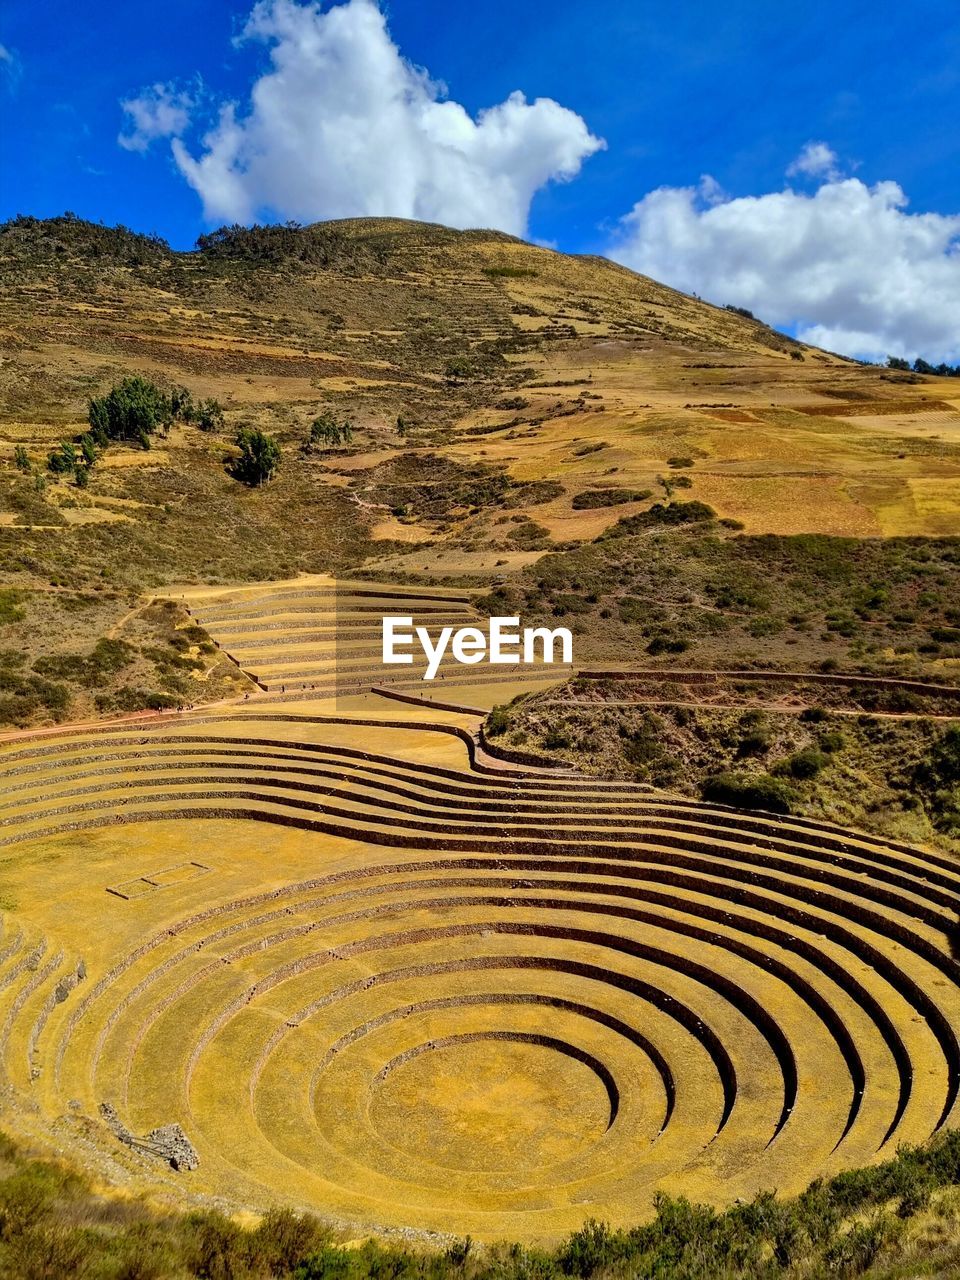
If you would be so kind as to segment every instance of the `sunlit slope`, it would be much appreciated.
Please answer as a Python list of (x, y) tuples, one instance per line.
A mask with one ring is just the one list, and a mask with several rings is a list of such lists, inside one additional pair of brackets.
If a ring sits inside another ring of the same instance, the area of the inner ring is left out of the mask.
[[(494, 766), (469, 749), (469, 718), (373, 708), (330, 717), (295, 708), (263, 708), (25, 740), (1, 748), (6, 914), (0, 950), (0, 1033), (5, 1077), (23, 1103), (9, 1121), (36, 1133), (56, 1122), (59, 1145), (82, 1141), (89, 1161), (117, 1144), (91, 1121), (108, 1100), (136, 1133), (177, 1120), (201, 1153), (187, 1188), (256, 1204), (293, 1201), (356, 1222), (529, 1239), (564, 1233), (590, 1212), (617, 1222), (636, 1222), (661, 1187), (723, 1204), (765, 1188), (800, 1189), (814, 1176), (881, 1157), (955, 1119), (960, 1076), (958, 968), (954, 958), (958, 877), (950, 859), (799, 819), (743, 814), (613, 783)], [(139, 1186), (186, 1183), (142, 1160), (129, 1175)]]
[[(679, 293), (599, 258), (566, 256), (491, 232), (463, 232), (393, 220), (360, 220), (224, 235), (198, 253), (178, 254), (132, 235), (62, 221), (7, 225), (0, 233), (0, 325), (8, 354), (0, 373), (0, 523), (11, 526), (48, 559), (67, 541), (78, 564), (96, 558), (90, 548), (176, 544), (169, 557), (191, 567), (204, 559), (179, 522), (192, 518), (216, 548), (217, 570), (226, 581), (242, 577), (217, 531), (254, 509), (222, 471), (234, 427), (254, 423), (278, 436), (285, 454), (281, 475), (255, 507), (267, 536), (258, 539), (271, 574), (343, 564), (372, 549), (383, 568), (482, 571), (524, 563), (546, 544), (594, 537), (617, 518), (643, 509), (674, 486), (755, 532), (880, 535), (953, 533), (960, 530), (960, 401), (956, 382), (867, 368), (793, 342), (756, 321)], [(51, 482), (41, 498), (28, 492), (11, 465), (15, 443), (25, 444), (39, 466), (52, 443), (82, 427), (87, 396), (134, 370), (223, 401), (227, 430), (219, 436), (179, 427), (149, 452), (112, 448), (84, 493)], [(385, 487), (384, 467), (404, 458), (425, 485), (451, 488), (436, 459), (504, 474), (518, 486), (506, 508), (486, 501), (406, 502), (397, 482)], [(310, 422), (323, 407), (350, 416), (358, 428), (351, 448), (311, 457), (301, 453)], [(300, 543), (279, 536), (280, 510), (295, 511)], [(176, 568), (152, 556), (157, 576), (176, 577)]]
[[(542, 644), (536, 649), (532, 665), (459, 664), (454, 655), (452, 636), (466, 627), (486, 633), (487, 620), (472, 607), (470, 593), (448, 589), (403, 588), (383, 583), (341, 581), (317, 576), (290, 583), (269, 584), (228, 591), (190, 589), (180, 594), (191, 615), (215, 642), (265, 693), (322, 699), (360, 693), (374, 687), (394, 687), (436, 697), (447, 687), (497, 685), (536, 684), (538, 680), (562, 681), (572, 668), (563, 662), (561, 647), (545, 656)], [(420, 639), (395, 649), (407, 662), (384, 663), (384, 620), (386, 616), (410, 621), (397, 629), (412, 635), (418, 627), (426, 631), (432, 646), (443, 646), (434, 674), (426, 681), (427, 654)]]

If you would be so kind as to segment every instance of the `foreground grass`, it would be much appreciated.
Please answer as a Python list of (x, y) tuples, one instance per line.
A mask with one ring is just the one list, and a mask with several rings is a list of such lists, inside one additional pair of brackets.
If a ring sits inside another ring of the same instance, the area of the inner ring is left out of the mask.
[(255, 1229), (244, 1229), (220, 1213), (163, 1214), (141, 1202), (97, 1196), (83, 1177), (62, 1164), (32, 1157), (0, 1134), (0, 1276), (26, 1280), (83, 1277), (93, 1280), (163, 1280), (167, 1277), (247, 1280), (292, 1276), (296, 1280), (430, 1280), (558, 1280), (562, 1277), (648, 1277), (652, 1280), (768, 1280), (841, 1276), (890, 1280), (906, 1276), (949, 1277), (960, 1275), (960, 1202), (953, 1191), (960, 1183), (960, 1131), (953, 1131), (922, 1148), (902, 1148), (891, 1161), (813, 1184), (800, 1196), (779, 1201), (770, 1192), (721, 1212), (680, 1199), (660, 1198), (653, 1221), (629, 1230), (615, 1230), (591, 1220), (554, 1250), (530, 1249), (513, 1243), (477, 1248), (467, 1240), (438, 1251), (372, 1241), (344, 1247), (318, 1219), (281, 1209), (267, 1214)]

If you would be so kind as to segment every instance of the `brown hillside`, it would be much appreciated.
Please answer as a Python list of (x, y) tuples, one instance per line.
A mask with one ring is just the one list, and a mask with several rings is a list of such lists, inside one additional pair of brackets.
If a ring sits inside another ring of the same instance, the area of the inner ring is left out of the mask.
[[(756, 533), (949, 534), (960, 528), (960, 403), (955, 382), (867, 368), (798, 344), (760, 323), (668, 289), (600, 258), (562, 255), (494, 232), (460, 232), (386, 218), (215, 233), (194, 253), (174, 253), (158, 240), (68, 219), (17, 219), (0, 230), (0, 323), (6, 355), (0, 370), (0, 540), (28, 579), (169, 581), (187, 576), (225, 580), (340, 568), (370, 556), (379, 568), (465, 572), (527, 564), (549, 543), (588, 539), (661, 494), (659, 478), (681, 473), (691, 494)], [(41, 472), (48, 448), (83, 429), (87, 399), (131, 371), (220, 400), (226, 408), (226, 431), (211, 435), (180, 426), (150, 452), (112, 447), (86, 490), (17, 473), (11, 462), (18, 443)], [(233, 430), (250, 423), (277, 435), (286, 453), (280, 477), (268, 490), (251, 496), (223, 473)], [(351, 416), (359, 429), (351, 448), (305, 458), (299, 451), (310, 422), (325, 407)], [(396, 479), (414, 471), (418, 490), (406, 501)], [(494, 503), (482, 477), (511, 492)], [(463, 483), (450, 483), (452, 464), (469, 468)], [(432, 484), (441, 501), (423, 500)]]

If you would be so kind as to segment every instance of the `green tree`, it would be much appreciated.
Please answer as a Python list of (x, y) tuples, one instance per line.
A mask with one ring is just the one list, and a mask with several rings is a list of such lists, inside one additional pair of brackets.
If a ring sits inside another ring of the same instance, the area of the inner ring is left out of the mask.
[(16, 445), (14, 452), (14, 460), (16, 468), (21, 472), (29, 473), (31, 466), (29, 456), (26, 449), (23, 445)]
[(97, 459), (98, 455), (96, 445), (90, 432), (81, 434), (77, 442), (83, 458), (84, 465), (89, 468), (93, 466)]
[(326, 410), (311, 423), (308, 449), (319, 448), (332, 448), (351, 443), (353, 437), (353, 429), (352, 424), (347, 418), (340, 422), (330, 410)]
[(203, 431), (210, 432), (223, 429), (225, 424), (223, 407), (217, 399), (210, 398), (205, 400), (201, 400), (193, 411), (193, 419), (198, 427)]
[(78, 463), (78, 456), (76, 448), (73, 443), (65, 441), (49, 453), (47, 460), (47, 467), (53, 474), (64, 475), (75, 471)]
[(277, 440), (258, 429), (252, 428), (239, 428), (234, 441), (241, 452), (230, 468), (231, 475), (236, 479), (250, 486), (261, 486), (272, 478), (280, 464), (281, 453)]
[(173, 417), (171, 399), (157, 385), (142, 377), (127, 377), (116, 385), (103, 397), (89, 401), (90, 433), (95, 443), (103, 445), (112, 440), (134, 441), (144, 448), (150, 448), (150, 437), (161, 427), (166, 428)]

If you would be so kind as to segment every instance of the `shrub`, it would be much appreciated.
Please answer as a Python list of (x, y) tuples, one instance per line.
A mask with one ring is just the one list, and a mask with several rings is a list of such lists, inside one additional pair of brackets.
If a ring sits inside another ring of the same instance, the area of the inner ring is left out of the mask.
[(664, 654), (678, 654), (684, 652), (690, 647), (689, 641), (681, 637), (674, 636), (667, 633), (661, 633), (652, 637), (645, 650), (654, 657)]
[(492, 279), (501, 278), (512, 278), (535, 277), (539, 274), (533, 269), (516, 266), (502, 265), (481, 268), (483, 274)]
[(822, 751), (814, 747), (808, 747), (797, 752), (778, 763), (775, 772), (787, 775), (799, 780), (807, 780), (816, 776), (827, 763), (827, 758)]
[(778, 779), (766, 774), (738, 773), (734, 771), (726, 771), (706, 778), (701, 787), (701, 795), (707, 801), (724, 804), (743, 809), (757, 809), (785, 815), (791, 813), (795, 797), (792, 789)]
[(467, 357), (454, 357), (447, 361), (444, 368), (444, 374), (447, 379), (454, 382), (467, 380), (473, 376), (475, 370), (472, 363)]
[(526, 546), (543, 542), (549, 539), (549, 530), (535, 521), (527, 520), (517, 525), (506, 537), (509, 542)]
[(64, 475), (74, 472), (77, 468), (78, 460), (77, 450), (71, 442), (62, 442), (57, 448), (49, 453), (47, 460), (47, 467), (53, 474)]
[(649, 510), (620, 519), (617, 524), (600, 536), (598, 541), (634, 533), (659, 525), (672, 526), (703, 522), (714, 519), (716, 514), (710, 506), (699, 501), (656, 503)]
[(27, 474), (31, 468), (29, 456), (26, 449), (23, 445), (16, 445), (14, 452), (14, 461), (16, 469)]
[(573, 510), (582, 510), (602, 508), (632, 502), (645, 500), (651, 496), (651, 490), (635, 490), (620, 488), (606, 488), (602, 489), (588, 489), (574, 495), (572, 502)]
[(493, 708), (488, 717), (485, 727), (487, 735), (493, 737), (502, 735), (509, 727), (510, 720), (508, 708), (504, 705), (498, 705)]
[(627, 735), (622, 750), (623, 757), (629, 763), (636, 766), (646, 766), (659, 763), (664, 755), (662, 736), (664, 725), (663, 721), (653, 713), (646, 713), (639, 727)]
[(211, 432), (223, 429), (225, 424), (224, 411), (219, 401), (213, 397), (199, 402), (192, 414), (192, 419), (200, 430), (207, 432)]
[(772, 744), (769, 734), (758, 728), (748, 733), (742, 738), (738, 747), (738, 755), (743, 756), (760, 755), (766, 753)]
[(810, 707), (805, 709), (800, 713), (799, 718), (800, 722), (815, 723), (823, 723), (827, 718), (827, 713), (825, 709), (820, 707)]

